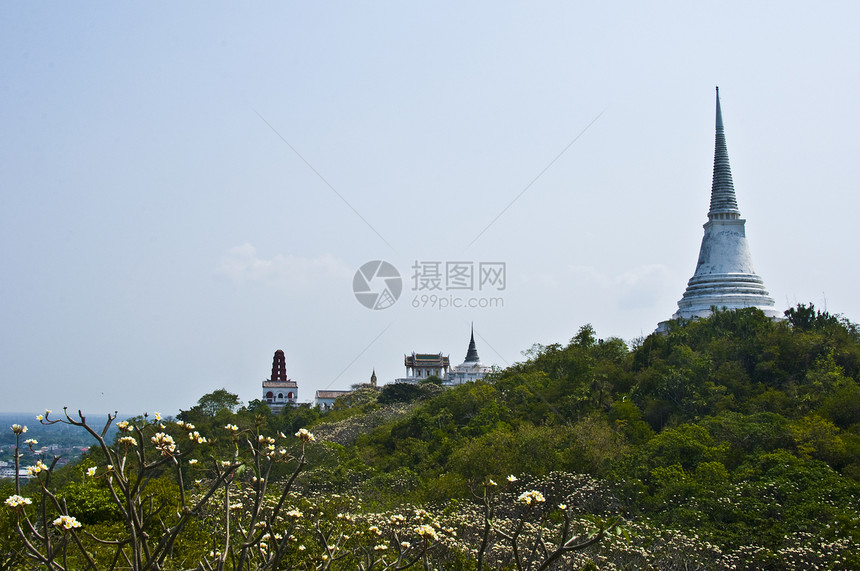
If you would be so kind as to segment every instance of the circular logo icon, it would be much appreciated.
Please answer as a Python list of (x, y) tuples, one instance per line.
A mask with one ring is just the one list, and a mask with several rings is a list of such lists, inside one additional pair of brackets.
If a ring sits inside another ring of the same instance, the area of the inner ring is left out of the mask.
[(365, 262), (356, 272), (353, 281), (353, 290), (356, 298), (361, 304), (370, 309), (377, 310), (386, 309), (394, 304), (402, 293), (402, 279), (397, 269), (390, 263), (379, 260)]

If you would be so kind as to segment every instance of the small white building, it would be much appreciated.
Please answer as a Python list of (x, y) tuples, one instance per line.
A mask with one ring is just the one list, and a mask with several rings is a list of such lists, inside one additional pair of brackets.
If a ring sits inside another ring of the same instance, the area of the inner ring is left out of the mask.
[(314, 402), (322, 411), (330, 410), (337, 398), (346, 395), (351, 394), (352, 390), (316, 390)]

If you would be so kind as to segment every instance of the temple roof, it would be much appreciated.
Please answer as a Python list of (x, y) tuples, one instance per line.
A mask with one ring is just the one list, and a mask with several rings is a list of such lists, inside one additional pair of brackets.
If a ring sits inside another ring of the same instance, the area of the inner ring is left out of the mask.
[(435, 354), (427, 354), (413, 353), (410, 355), (406, 355), (404, 361), (405, 366), (410, 367), (420, 367), (441, 366), (445, 367), (449, 366), (449, 357), (445, 356), (441, 353)]
[(716, 126), (714, 164), (710, 208), (708, 215), (710, 220), (716, 214), (735, 214), (734, 218), (740, 215), (738, 208), (730, 167), (719, 96), (719, 88), (716, 87)]

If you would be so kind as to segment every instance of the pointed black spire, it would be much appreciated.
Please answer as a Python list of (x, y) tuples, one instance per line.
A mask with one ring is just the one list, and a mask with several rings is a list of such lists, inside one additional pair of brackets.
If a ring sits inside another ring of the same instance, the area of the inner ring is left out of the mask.
[(466, 357), (464, 362), (471, 363), (475, 363), (480, 362), (474, 338), (474, 328), (472, 324), (471, 337)]
[(714, 164), (710, 209), (708, 215), (710, 221), (715, 218), (726, 219), (736, 219), (740, 217), (730, 167), (719, 96), (719, 88), (716, 87), (716, 126)]

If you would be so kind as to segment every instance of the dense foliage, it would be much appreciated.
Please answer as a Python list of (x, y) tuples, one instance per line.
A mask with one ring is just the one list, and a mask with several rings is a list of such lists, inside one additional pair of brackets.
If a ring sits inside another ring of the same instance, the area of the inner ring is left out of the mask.
[[(294, 538), (272, 568), (391, 569), (414, 565), (440, 569), (515, 568), (803, 569), (807, 568), (860, 569), (860, 331), (848, 320), (802, 305), (787, 311), (785, 321), (772, 321), (756, 310), (719, 311), (706, 320), (671, 324), (668, 332), (627, 343), (617, 338), (599, 339), (590, 325), (583, 326), (568, 343), (531, 347), (524, 360), (481, 381), (446, 389), (437, 384), (361, 386), (326, 413), (304, 406), (273, 414), (260, 400), (241, 407), (236, 396), (222, 389), (209, 394), (163, 429), (180, 441), (190, 425), (206, 439), (183, 449), (182, 459), (158, 461), (146, 475), (151, 501), (165, 508), (154, 520), (163, 531), (175, 528), (183, 513), (172, 507), (214, 478), (202, 468), (216, 458), (231, 458), (238, 497), (248, 505), (267, 505), (252, 493), (267, 453), (254, 439), (312, 429), (318, 441), (306, 450), (288, 446), (282, 454), (292, 462), (272, 462), (263, 481), (281, 492), (300, 517), (280, 532)], [(85, 477), (121, 444), (102, 449), (95, 447), (79, 465), (52, 471), (53, 492), (72, 517), (107, 537), (120, 537), (124, 523), (106, 480)], [(187, 519), (159, 568), (193, 568), (199, 560), (218, 561), (218, 537), (226, 533), (217, 512), (206, 508)], [(8, 512), (0, 522), (0, 551), (9, 552), (0, 568), (26, 568), (27, 556), (13, 530), (15, 519)], [(19, 493), (36, 498), (46, 495), (33, 482)], [(415, 535), (422, 525), (430, 525), (434, 534)], [(152, 427), (152, 419), (138, 418), (136, 426)], [(243, 448), (236, 434), (248, 435)], [(294, 478), (287, 488), (275, 483)]]

